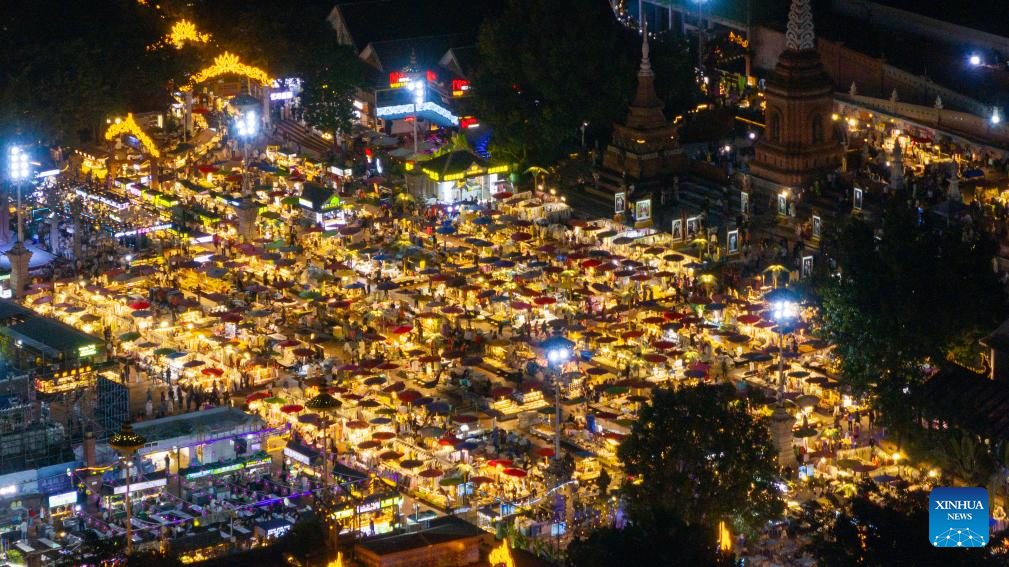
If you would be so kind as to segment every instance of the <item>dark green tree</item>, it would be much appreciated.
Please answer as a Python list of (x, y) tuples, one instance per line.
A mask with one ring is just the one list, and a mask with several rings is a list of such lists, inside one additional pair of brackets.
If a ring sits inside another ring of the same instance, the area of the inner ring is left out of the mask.
[(328, 557), (329, 551), (327, 528), (320, 519), (313, 517), (296, 522), (279, 543), (285, 553), (294, 557), (302, 564), (313, 564)]
[(756, 532), (766, 521), (780, 516), (784, 508), (777, 486), (778, 477), (775, 453), (771, 446), (768, 430), (749, 413), (746, 400), (737, 398), (731, 386), (719, 385), (656, 391), (651, 403), (645, 407), (630, 433), (617, 451), (629, 478), (623, 488), (630, 518), (637, 525), (671, 526), (678, 522), (711, 526), (725, 520), (736, 531)]
[(18, 135), (25, 141), (39, 140), (45, 143), (76, 143), (95, 136), (107, 118), (127, 112), (163, 109), (167, 102), (167, 85), (181, 74), (179, 53), (174, 50), (149, 49), (168, 29), (157, 13), (131, 0), (96, 0), (92, 2), (64, 2), (57, 0), (6, 3), (0, 13), (0, 28), (7, 32), (0, 34), (0, 67), (6, 71), (0, 86), (0, 136)]
[(681, 523), (667, 526), (665, 531), (659, 531), (646, 527), (630, 525), (622, 529), (604, 528), (596, 530), (587, 537), (573, 541), (568, 548), (568, 564), (574, 567), (610, 567), (617, 565), (715, 567), (727, 567), (735, 564), (732, 556), (719, 553), (716, 538), (716, 530), (707, 526), (696, 525), (688, 526)]
[(842, 378), (859, 392), (875, 391), (883, 401), (900, 401), (905, 388), (920, 381), (924, 363), (942, 364), (951, 352), (963, 351), (1000, 322), (1004, 313), (1004, 299), (991, 265), (995, 251), (993, 243), (981, 236), (972, 236), (955, 226), (935, 225), (927, 217), (920, 222), (917, 213), (896, 199), (888, 203), (883, 213), (882, 231), (878, 236), (868, 222), (853, 220), (844, 225), (826, 252), (838, 264), (838, 274), (826, 274), (817, 285), (822, 307), (819, 312), (824, 338), (834, 345), (840, 358)]
[[(854, 565), (869, 567), (901, 565), (927, 565), (966, 566), (1006, 565), (1004, 553), (996, 557), (994, 549), (1005, 548), (1001, 545), (990, 545), (986, 548), (974, 549), (961, 549), (954, 553), (937, 554), (937, 550), (928, 542), (928, 492), (899, 489), (881, 489), (870, 482), (866, 483), (844, 512), (837, 513), (835, 509), (823, 510), (809, 514), (807, 521), (815, 527), (808, 549), (822, 567), (848, 567)], [(1004, 542), (1004, 534), (994, 534), (991, 538)]]
[(301, 94), (301, 104), (306, 122), (324, 132), (334, 133), (334, 143), (341, 134), (345, 135), (350, 132), (353, 116), (353, 96), (363, 77), (362, 63), (348, 47), (333, 44), (319, 52), (314, 68), (304, 75), (303, 90)]
[(626, 111), (626, 104), (633, 92), (634, 69), (639, 56), (632, 37), (615, 19), (607, 2), (600, 0), (510, 0), (499, 16), (486, 21), (481, 29), (478, 42), (481, 60), (473, 81), (476, 110), (482, 121), (494, 128), (490, 151), (500, 158), (525, 165), (551, 162), (577, 143), (582, 122), (587, 121), (592, 125), (608, 125)]

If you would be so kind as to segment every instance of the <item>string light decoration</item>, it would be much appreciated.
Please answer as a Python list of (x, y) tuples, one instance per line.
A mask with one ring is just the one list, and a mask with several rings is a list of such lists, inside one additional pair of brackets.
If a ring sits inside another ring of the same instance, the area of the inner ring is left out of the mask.
[(156, 158), (160, 158), (161, 154), (154, 142), (140, 127), (134, 119), (132, 113), (128, 113), (126, 119), (113, 123), (105, 133), (105, 140), (112, 141), (117, 137), (124, 134), (129, 134), (135, 136), (150, 155)]
[(194, 23), (183, 19), (173, 25), (170, 32), (166, 38), (167, 42), (173, 45), (176, 49), (180, 49), (184, 46), (186, 42), (199, 43), (207, 43), (211, 37), (209, 33), (202, 33), (198, 31)]
[[(229, 52), (225, 52), (215, 58), (214, 63), (193, 76), (191, 83), (196, 84), (204, 82), (209, 79), (225, 74), (236, 74), (244, 76), (257, 81), (264, 85), (269, 84), (271, 80), (267, 72), (261, 69), (241, 62), (238, 56)], [(186, 85), (181, 89), (185, 91), (191, 90), (192, 85)]]
[(504, 539), (499, 546), (493, 549), (488, 557), (488, 561), (492, 567), (515, 567), (515, 563), (513, 559), (506, 539)]

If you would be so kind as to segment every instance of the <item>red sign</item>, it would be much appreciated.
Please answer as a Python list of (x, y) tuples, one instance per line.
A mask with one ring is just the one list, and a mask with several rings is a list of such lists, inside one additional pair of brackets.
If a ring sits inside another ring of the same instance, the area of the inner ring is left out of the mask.
[(478, 127), (479, 124), (476, 118), (471, 116), (460, 118), (459, 123), (461, 128), (469, 128)]
[(427, 71), (426, 72), (426, 78), (428, 82), (437, 82), (437, 77), (435, 73), (429, 70)]
[(401, 72), (391, 72), (389, 76), (389, 82), (390, 88), (399, 88), (404, 86), (409, 80), (408, 74)]
[(470, 90), (470, 83), (466, 80), (456, 79), (452, 81), (452, 93), (454, 97), (459, 97), (464, 95), (466, 91)]

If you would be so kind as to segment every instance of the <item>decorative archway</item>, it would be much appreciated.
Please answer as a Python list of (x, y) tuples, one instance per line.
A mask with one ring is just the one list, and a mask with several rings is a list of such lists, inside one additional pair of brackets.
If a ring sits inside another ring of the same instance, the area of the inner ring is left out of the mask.
[(105, 134), (105, 140), (112, 141), (117, 137), (124, 134), (129, 134), (135, 136), (147, 152), (155, 158), (160, 158), (160, 151), (157, 147), (154, 142), (140, 127), (135, 121), (132, 113), (128, 113), (125, 119), (111, 125), (107, 130)]
[(191, 89), (193, 84), (198, 84), (218, 76), (226, 74), (235, 74), (247, 77), (254, 80), (265, 86), (270, 85), (271, 79), (265, 70), (241, 62), (238, 56), (229, 52), (225, 52), (216, 57), (213, 64), (203, 69), (193, 76), (189, 84), (183, 86), (181, 90), (186, 91)]

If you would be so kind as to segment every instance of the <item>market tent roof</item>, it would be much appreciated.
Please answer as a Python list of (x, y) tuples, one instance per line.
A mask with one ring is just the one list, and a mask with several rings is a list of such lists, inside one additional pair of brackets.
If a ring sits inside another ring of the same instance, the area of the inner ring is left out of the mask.
[(942, 369), (915, 392), (915, 405), (924, 415), (940, 419), (947, 422), (952, 426), (964, 428), (984, 437), (997, 440), (1009, 440), (1009, 383), (991, 379), (958, 366), (951, 365)]
[(501, 164), (493, 164), (471, 152), (466, 150), (456, 150), (419, 164), (420, 169), (431, 178), (437, 181), (445, 181), (485, 174), (489, 172), (508, 172), (509, 166)]
[(322, 211), (330, 200), (334, 195), (334, 191), (326, 187), (313, 183), (304, 183), (300, 198), (302, 200), (311, 203), (311, 209), (315, 211)]

